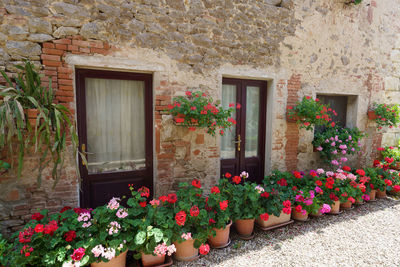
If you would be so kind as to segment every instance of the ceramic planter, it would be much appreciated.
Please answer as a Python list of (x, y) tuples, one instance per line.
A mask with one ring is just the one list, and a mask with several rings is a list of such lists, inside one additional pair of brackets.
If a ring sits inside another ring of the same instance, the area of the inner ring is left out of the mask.
[(125, 267), (126, 265), (126, 261), (127, 249), (126, 251), (122, 253), (116, 257), (111, 260), (112, 261), (107, 262), (91, 263), (91, 267)]
[(331, 206), (331, 211), (328, 213), (332, 214), (336, 214), (340, 212), (340, 201), (338, 200), (339, 201), (335, 201), (334, 204), (329, 205)]
[(340, 204), (340, 208), (346, 210), (351, 209), (352, 205), (352, 202), (349, 200), (347, 200), (347, 201), (343, 203), (341, 202)]
[(229, 241), (230, 228), (232, 224), (232, 221), (231, 221), (224, 227), (226, 228), (222, 228), (216, 229), (218, 228), (213, 228), (213, 229), (216, 233), (216, 235), (215, 236), (211, 236), (208, 238), (208, 242), (212, 247), (217, 248), (223, 247), (227, 245)]
[(370, 200), (370, 201), (374, 201), (376, 197), (376, 190), (371, 190), (369, 194)]
[(281, 212), (279, 216), (279, 217), (273, 215), (269, 215), (269, 219), (266, 221), (265, 221), (258, 217), (256, 221), (258, 225), (262, 227), (263, 228), (267, 228), (276, 225), (284, 223), (290, 221), (291, 216), (292, 215)]
[(308, 213), (307, 211), (305, 215), (300, 212), (297, 212), (294, 208), (292, 211), (292, 217), (294, 220), (301, 221), (307, 221), (308, 219)]
[(199, 251), (198, 249), (194, 248), (194, 244), (195, 240), (194, 239), (190, 239), (184, 241), (180, 243), (176, 241), (175, 240), (174, 244), (176, 248), (176, 251), (174, 255), (175, 259), (179, 261), (191, 261), (197, 259)]
[(367, 114), (368, 114), (368, 118), (371, 120), (373, 120), (377, 119), (377, 114), (376, 116), (375, 111), (371, 110), (369, 110)]
[(39, 114), (39, 110), (37, 109), (27, 109), (25, 110), (27, 121), (32, 128), (36, 126), (36, 121), (37, 117)]
[(386, 193), (386, 186), (385, 189), (383, 191), (377, 190), (376, 193), (376, 197), (379, 198), (385, 198), (387, 196)]
[(255, 219), (240, 219), (235, 221), (235, 227), (239, 235), (246, 237), (251, 236), (253, 232)]
[(161, 256), (156, 256), (151, 254), (147, 254), (141, 253), (141, 256), (142, 266), (145, 267), (155, 266), (163, 264), (165, 261), (165, 255)]

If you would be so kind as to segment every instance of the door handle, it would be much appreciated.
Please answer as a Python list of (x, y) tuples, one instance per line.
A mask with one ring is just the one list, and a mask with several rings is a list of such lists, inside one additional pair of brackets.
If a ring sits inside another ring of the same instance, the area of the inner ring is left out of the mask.
[(236, 144), (237, 144), (237, 151), (239, 151), (240, 153), (241, 149), (241, 135), (238, 135), (238, 140), (233, 142)]

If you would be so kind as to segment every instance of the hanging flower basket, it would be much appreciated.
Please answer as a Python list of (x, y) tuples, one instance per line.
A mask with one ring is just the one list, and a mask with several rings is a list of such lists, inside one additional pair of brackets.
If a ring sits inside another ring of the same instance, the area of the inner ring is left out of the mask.
[(377, 115), (376, 115), (374, 110), (369, 110), (367, 114), (368, 114), (368, 118), (371, 120), (373, 120), (377, 119)]

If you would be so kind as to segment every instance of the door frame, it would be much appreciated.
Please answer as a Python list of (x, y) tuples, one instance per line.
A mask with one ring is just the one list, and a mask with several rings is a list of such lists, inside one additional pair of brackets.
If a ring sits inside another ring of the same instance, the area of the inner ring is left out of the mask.
[[(267, 98), (268, 82), (265, 80), (258, 80), (234, 78), (227, 78), (223, 77), (222, 84), (228, 84), (237, 86), (236, 97), (236, 102), (241, 103), (241, 108), (239, 112), (236, 112), (236, 119), (240, 127), (236, 127), (236, 132), (235, 141), (239, 133), (241, 133), (241, 139), (243, 143), (241, 146), (241, 152), (239, 152), (235, 145), (235, 159), (220, 159), (228, 162), (234, 162), (239, 161), (238, 168), (238, 172), (243, 171), (239, 168), (245, 168), (245, 151), (246, 129), (246, 109), (247, 103), (243, 100), (247, 100), (246, 95), (246, 86), (258, 86), (260, 89), (260, 96), (259, 125), (258, 134), (259, 138), (258, 145), (258, 153), (259, 157), (260, 173), (262, 177), (258, 177), (256, 181), (261, 182), (265, 174), (265, 163), (266, 157), (265, 153), (266, 149), (266, 128), (267, 124), (266, 120), (267, 116)], [(253, 158), (248, 158), (249, 161)]]
[[(125, 80), (135, 80), (144, 81), (145, 85), (145, 123), (146, 135), (145, 133), (146, 168), (142, 170), (102, 173), (100, 177), (92, 179), (96, 181), (107, 181), (115, 178), (126, 179), (128, 184), (132, 176), (137, 177), (144, 177), (146, 182), (142, 185), (149, 188), (152, 196), (154, 185), (154, 176), (153, 139), (153, 75), (151, 74), (129, 72), (93, 69), (77, 68), (75, 70), (76, 86), (76, 99), (77, 115), (76, 113), (79, 145), (79, 149), (81, 152), (81, 144), (87, 144), (86, 108), (85, 78), (99, 78)], [(90, 180), (87, 168), (83, 166), (81, 156), (78, 156), (81, 185), (79, 194), (80, 196), (80, 207), (90, 207), (91, 202), (90, 195)], [(100, 174), (94, 174), (98, 176)]]

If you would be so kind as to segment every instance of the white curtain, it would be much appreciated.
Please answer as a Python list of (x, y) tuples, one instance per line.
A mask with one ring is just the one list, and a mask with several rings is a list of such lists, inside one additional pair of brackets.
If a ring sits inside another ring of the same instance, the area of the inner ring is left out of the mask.
[(85, 82), (86, 96), (87, 147), (88, 155), (88, 167), (89, 173), (95, 173), (115, 171), (125, 171), (145, 168), (145, 103), (144, 94), (145, 86), (143, 81), (121, 80), (117, 80), (94, 78), (86, 78)]
[[(228, 130), (227, 128), (225, 131), (225, 135), (221, 137), (221, 158), (224, 159), (230, 159), (235, 158), (235, 147), (236, 129), (236, 125), (234, 125)], [(222, 87), (222, 99), (221, 104), (223, 108), (228, 108), (230, 103), (235, 103), (236, 105), (236, 87), (235, 85), (231, 85), (223, 84)], [(235, 112), (232, 116), (236, 119), (236, 114)]]
[(260, 88), (253, 86), (247, 86), (246, 91), (246, 129), (245, 156), (246, 158), (250, 157), (254, 157), (258, 156), (258, 147), (259, 115), (260, 111), (259, 110), (260, 104), (259, 106), (260, 100)]

